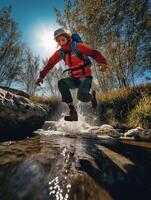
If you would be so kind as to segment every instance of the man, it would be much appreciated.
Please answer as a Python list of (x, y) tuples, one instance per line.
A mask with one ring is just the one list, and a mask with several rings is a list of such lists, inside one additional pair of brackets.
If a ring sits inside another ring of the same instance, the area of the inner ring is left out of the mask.
[[(78, 117), (77, 112), (73, 103), (72, 95), (71, 94), (70, 89), (78, 88), (77, 96), (78, 100), (82, 101), (83, 102), (87, 102), (91, 101), (93, 109), (94, 108), (96, 108), (97, 104), (95, 91), (92, 91), (92, 94), (89, 93), (91, 88), (92, 80), (93, 79), (91, 71), (91, 63), (88, 57), (88, 56), (94, 59), (95, 59), (98, 64), (98, 66), (102, 72), (106, 72), (107, 66), (106, 60), (100, 52), (80, 42), (74, 42), (73, 35), (69, 34), (69, 33), (62, 29), (57, 29), (54, 33), (54, 37), (56, 41), (60, 47), (60, 49), (55, 52), (49, 59), (47, 64), (44, 68), (40, 73), (40, 75), (36, 83), (38, 85), (43, 82), (43, 80), (47, 73), (62, 59), (64, 59), (66, 65), (68, 66), (69, 76), (58, 81), (58, 87), (60, 92), (62, 96), (62, 101), (66, 103), (68, 105), (70, 112), (69, 110), (69, 115), (64, 118), (67, 121), (77, 121)], [(64, 54), (62, 57), (62, 53)]]

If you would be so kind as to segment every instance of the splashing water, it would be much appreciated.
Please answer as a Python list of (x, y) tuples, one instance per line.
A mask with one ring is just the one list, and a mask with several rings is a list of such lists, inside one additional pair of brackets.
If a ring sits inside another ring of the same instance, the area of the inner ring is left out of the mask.
[(52, 134), (61, 135), (68, 135), (68, 134), (72, 135), (79, 134), (88, 133), (92, 126), (87, 123), (84, 116), (79, 112), (78, 115), (78, 121), (72, 121), (74, 122), (66, 121), (64, 119), (63, 113), (61, 114), (61, 118), (57, 121), (46, 121), (42, 129), (37, 130), (36, 133), (38, 133), (42, 135), (54, 135)]
[(72, 122), (64, 121), (64, 119), (62, 118), (59, 120), (58, 125), (58, 130), (60, 131), (72, 133), (74, 134), (75, 133), (83, 133), (87, 132), (87, 131), (90, 127), (90, 125), (85, 121), (85, 117), (80, 113), (79, 114), (79, 120), (77, 121)]

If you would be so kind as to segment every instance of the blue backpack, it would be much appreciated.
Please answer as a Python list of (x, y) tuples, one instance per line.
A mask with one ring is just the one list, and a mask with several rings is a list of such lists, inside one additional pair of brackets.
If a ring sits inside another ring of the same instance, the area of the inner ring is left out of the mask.
[[(88, 57), (84, 57), (83, 54), (80, 53), (77, 48), (77, 43), (83, 43), (83, 42), (79, 34), (75, 33), (73, 33), (71, 37), (72, 37), (71, 49), (77, 57), (81, 59), (82, 60), (84, 60), (84, 64), (85, 66), (87, 65), (91, 66), (91, 62), (89, 58)], [(70, 52), (67, 52), (63, 49), (60, 50), (60, 55), (63, 60), (65, 61), (65, 54)]]

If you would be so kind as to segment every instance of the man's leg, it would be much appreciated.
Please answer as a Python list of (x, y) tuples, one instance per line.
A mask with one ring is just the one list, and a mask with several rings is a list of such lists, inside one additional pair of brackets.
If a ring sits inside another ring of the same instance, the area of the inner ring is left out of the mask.
[(81, 79), (81, 83), (78, 89), (77, 96), (78, 100), (82, 101), (83, 102), (87, 102), (91, 101), (92, 97), (90, 93), (89, 93), (91, 88), (92, 82), (92, 77), (84, 77)]
[(92, 94), (89, 93), (91, 88), (92, 83), (92, 79), (94, 78), (91, 77), (84, 77), (81, 79), (81, 83), (78, 90), (77, 97), (80, 101), (84, 102), (88, 102), (91, 101), (92, 107), (94, 108), (98, 107), (97, 106), (96, 94), (94, 90), (93, 89)]
[(73, 100), (71, 94), (70, 89), (73, 89), (78, 87), (80, 83), (80, 80), (75, 78), (74, 78), (69, 77), (62, 79), (58, 81), (58, 87), (60, 92), (62, 96), (62, 101), (68, 104), (69, 110), (70, 110), (69, 115), (64, 118), (67, 121), (77, 121), (78, 119), (77, 113), (75, 108), (73, 104)]

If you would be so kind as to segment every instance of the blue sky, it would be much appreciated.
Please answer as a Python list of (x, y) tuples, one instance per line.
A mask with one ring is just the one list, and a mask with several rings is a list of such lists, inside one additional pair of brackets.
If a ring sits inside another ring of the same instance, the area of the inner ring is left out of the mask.
[(64, 8), (64, 0), (0, 0), (0, 9), (4, 7), (5, 6), (12, 5), (12, 16), (14, 20), (18, 23), (18, 27), (22, 34), (22, 41), (26, 43), (28, 47), (30, 47), (35, 55), (39, 54), (42, 58), (49, 57), (56, 48), (55, 40), (54, 42), (53, 38), (53, 33), (55, 29), (59, 28), (59, 26), (56, 22), (56, 17), (53, 9), (53, 5), (61, 10), (65, 9)]

